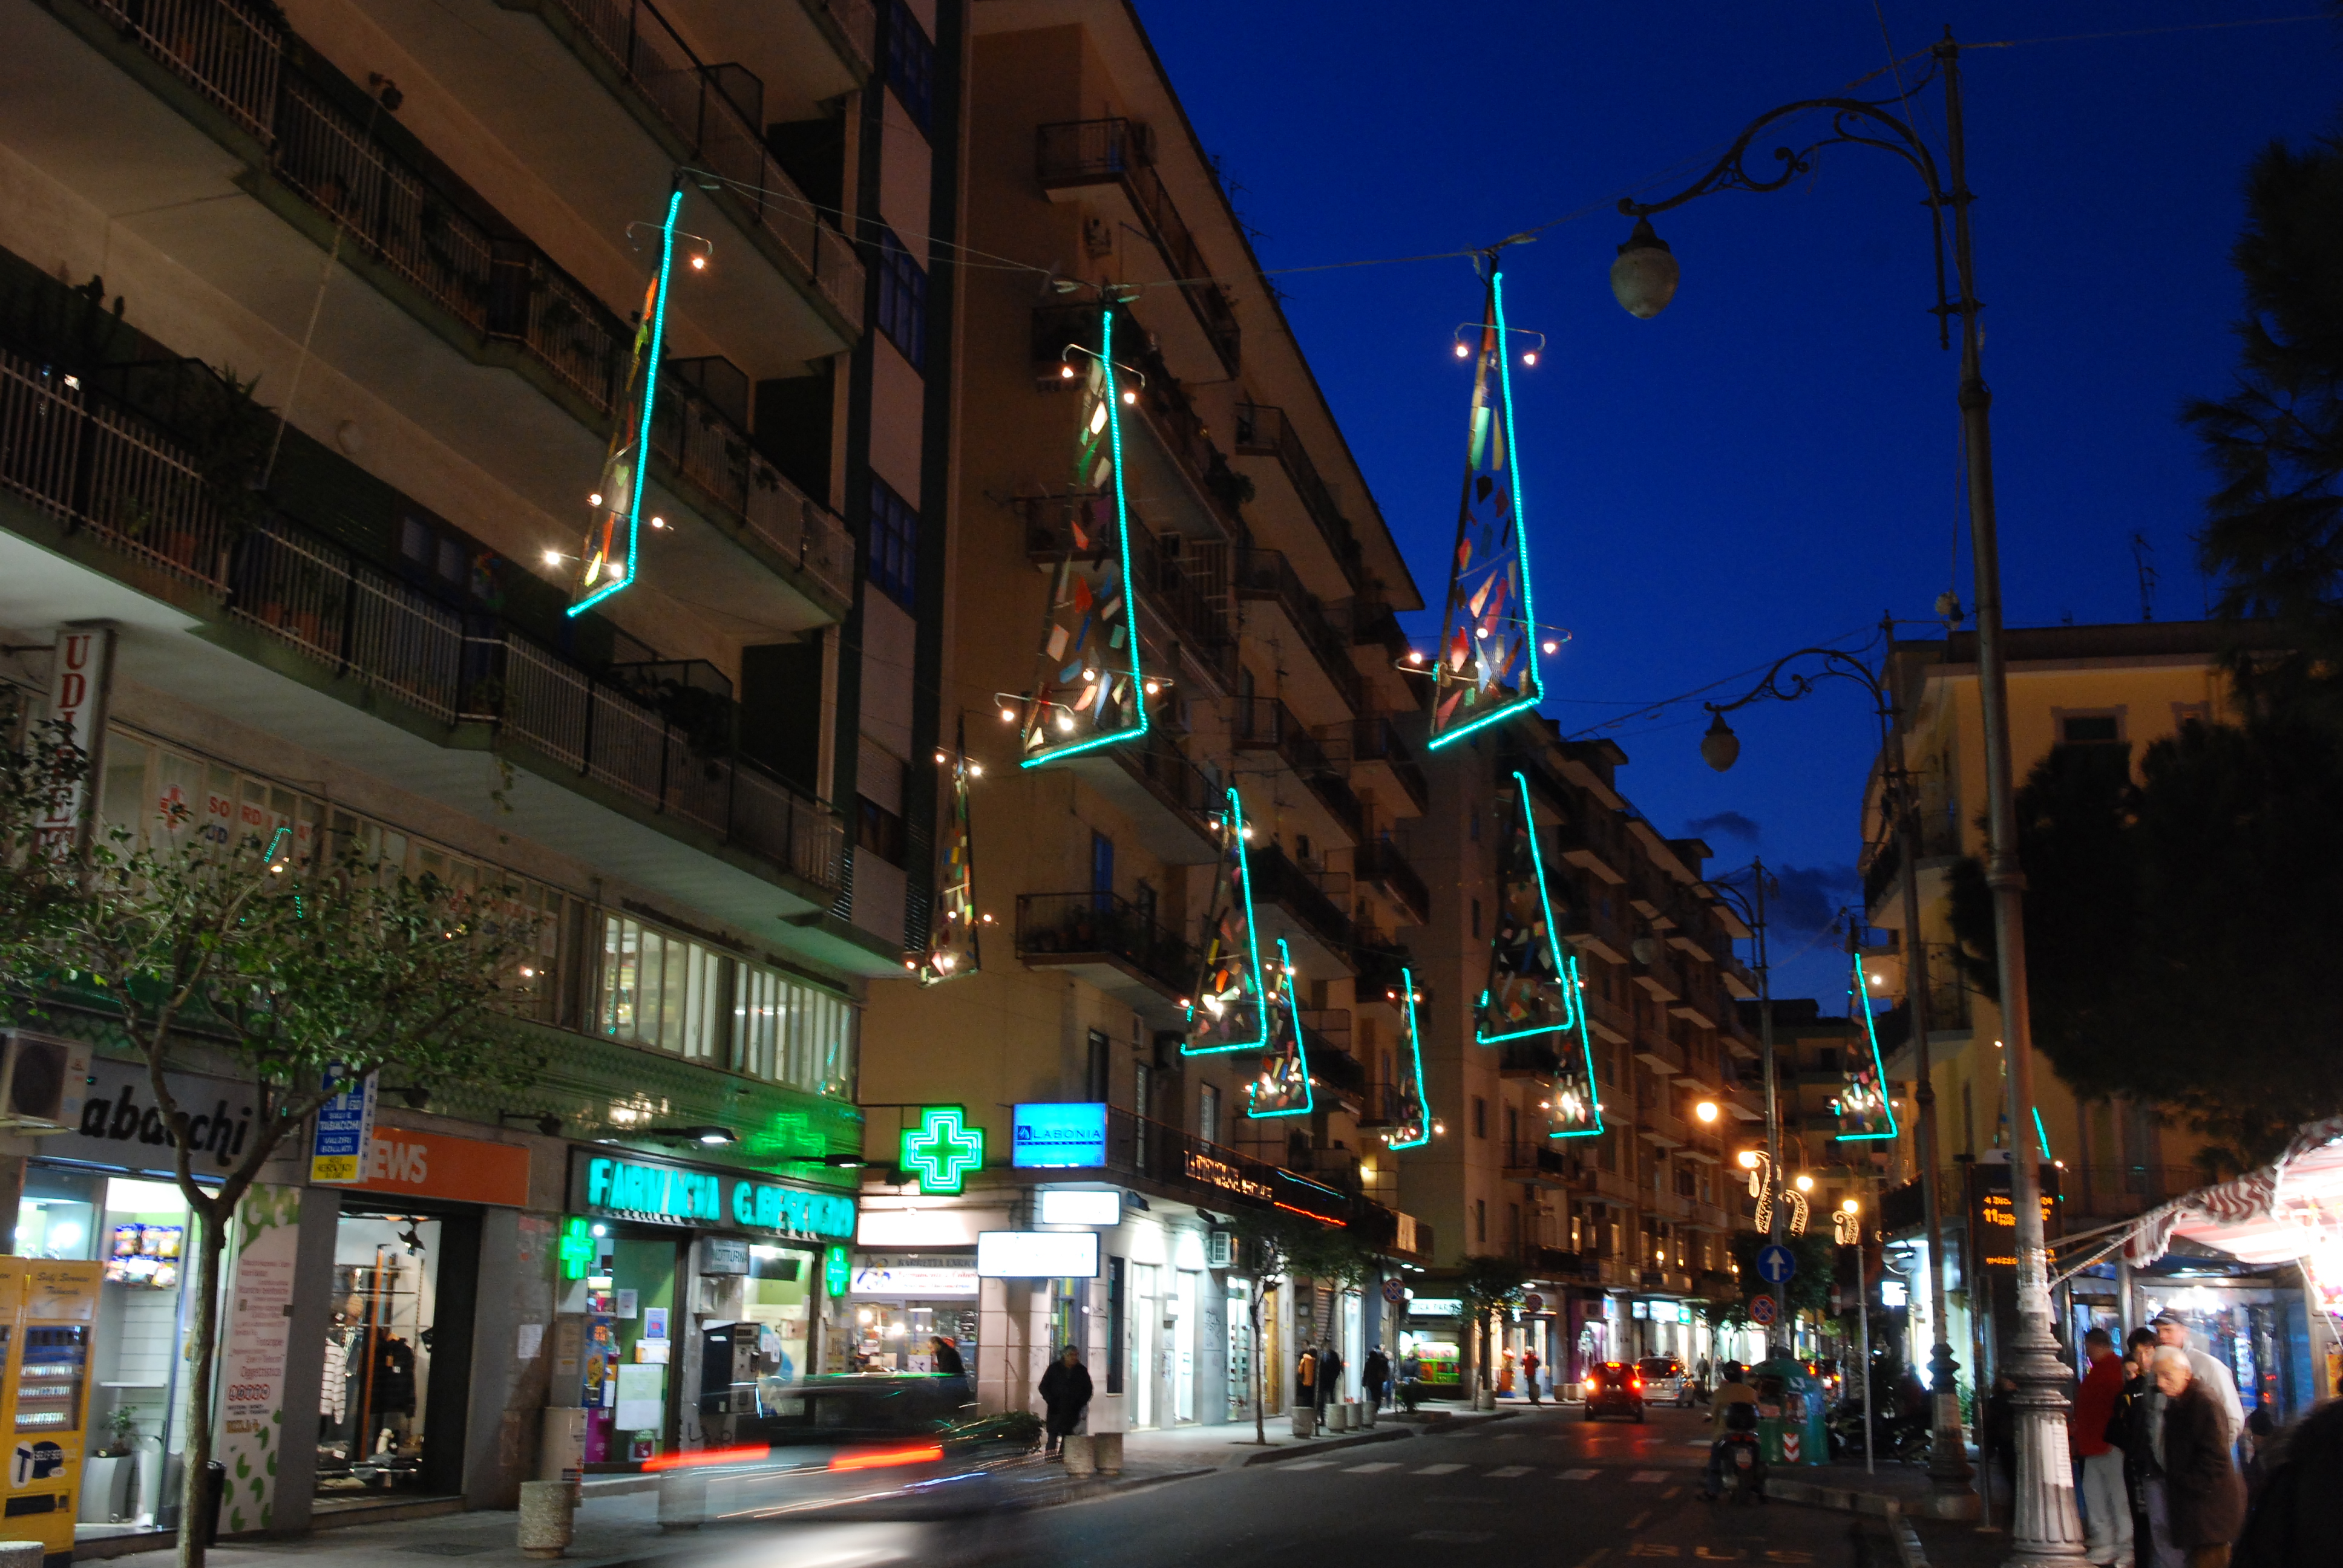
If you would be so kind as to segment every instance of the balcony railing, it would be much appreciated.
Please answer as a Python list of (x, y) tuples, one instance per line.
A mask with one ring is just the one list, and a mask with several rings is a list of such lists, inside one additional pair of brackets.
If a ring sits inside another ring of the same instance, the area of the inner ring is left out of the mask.
[(1412, 960), (1409, 951), (1371, 928), (1356, 928), (1352, 957), (1355, 968), (1354, 994), (1363, 1001), (1383, 1001), (1398, 992)]
[(1377, 762), (1390, 769), (1420, 811), (1429, 810), (1429, 781), (1423, 766), (1404, 742), (1394, 721), (1387, 716), (1374, 715), (1354, 719), (1351, 727), (1353, 763)]
[(649, 706), (497, 621), (464, 615), (295, 527), (271, 518), (236, 538), (189, 454), (133, 416), (98, 405), (17, 357), (0, 350), (0, 484), (41, 510), (126, 556), (219, 595), (229, 616), (285, 642), (332, 674), (395, 697), (443, 723), (477, 719), (659, 813), (680, 818), (827, 890), (842, 885), (843, 829), (839, 814), (746, 761), (698, 749), (690, 734)]
[(1046, 189), (1119, 182), (1151, 232), (1190, 307), (1229, 377), (1239, 374), (1241, 360), (1241, 332), (1232, 309), (1153, 166), (1152, 140), (1146, 127), (1120, 117), (1042, 125), (1038, 130), (1037, 175)]
[(1430, 922), (1429, 890), (1419, 873), (1407, 861), (1392, 840), (1385, 837), (1361, 843), (1353, 852), (1353, 880), (1376, 884), (1415, 917), (1414, 923), (1420, 925)]
[(1241, 403), (1236, 412), (1236, 443), (1239, 455), (1273, 457), (1280, 462), (1314, 524), (1348, 578), (1357, 583), (1363, 565), (1363, 552), (1353, 526), (1341, 510), (1282, 407)]
[(1568, 1181), (1569, 1169), (1565, 1153), (1548, 1139), (1508, 1141), (1503, 1147), (1503, 1161), (1509, 1180), (1544, 1179), (1560, 1182)]
[(1188, 994), (1199, 971), (1199, 956), (1193, 948), (1136, 905), (1118, 896), (1102, 892), (1020, 894), (1017, 899), (1016, 952), (1019, 957), (1061, 963), (1082, 956), (1101, 955), (1119, 959), (1175, 996)]
[(1388, 1248), (1402, 1240), (1402, 1217), (1379, 1203), (1188, 1133), (1177, 1127), (1137, 1116), (1120, 1106), (1108, 1107), (1106, 1169), (1148, 1179), (1218, 1208), (1282, 1209), (1353, 1230), (1372, 1245)]
[(1273, 751), (1312, 791), (1353, 842), (1365, 838), (1364, 815), (1357, 799), (1332, 758), (1304, 724), (1276, 698), (1234, 699), (1232, 723), (1234, 742), (1239, 749)]
[[(1161, 617), (1197, 662), (1214, 671), (1224, 686), (1234, 685), (1237, 645), (1222, 594), (1215, 592), (1184, 557), (1169, 554), (1149, 528), (1135, 523), (1131, 535), (1132, 570), (1141, 588), (1142, 604)], [(1029, 524), (1026, 548), (1030, 559), (1053, 565), (1067, 550), (1069, 538), (1061, 524), (1036, 521)], [(1103, 558), (1110, 542), (1101, 539), (1094, 553)]]
[(1350, 656), (1351, 638), (1333, 625), (1321, 601), (1303, 586), (1282, 551), (1247, 548), (1232, 552), (1232, 580), (1240, 598), (1274, 601), (1282, 607), (1342, 699), (1355, 715), (1366, 709), (1364, 681)]
[(227, 0), (90, 0), (92, 8), (113, 22), (125, 35), (228, 114), (266, 146), (275, 137), (273, 110), (287, 39), (278, 24), (270, 17), (275, 6), (250, 5)]
[(1302, 870), (1274, 844), (1255, 847), (1248, 851), (1247, 866), (1254, 902), (1278, 904), (1339, 951), (1347, 951), (1353, 943), (1354, 929), (1351, 919), (1321, 888), (1318, 875)]
[[(1197, 487), (1216, 527), (1232, 538), (1244, 531), (1242, 506), (1245, 481), (1212, 440), (1186, 393), (1157, 351), (1147, 347), (1145, 331), (1119, 307), (1115, 347), (1118, 360), (1136, 367), (1142, 379), (1135, 388), (1136, 407), (1151, 430)], [(1029, 348), (1038, 384), (1045, 388), (1063, 385), (1063, 357), (1070, 345), (1096, 350), (1100, 337), (1100, 312), (1097, 307), (1054, 305), (1035, 307)]]

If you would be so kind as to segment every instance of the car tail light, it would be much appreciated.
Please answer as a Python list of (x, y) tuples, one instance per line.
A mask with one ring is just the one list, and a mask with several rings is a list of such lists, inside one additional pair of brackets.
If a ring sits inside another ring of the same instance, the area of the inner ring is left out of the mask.
[(931, 1444), (905, 1448), (843, 1454), (833, 1457), (827, 1467), (833, 1471), (853, 1471), (926, 1462), (940, 1460), (943, 1457), (941, 1446)]
[(1634, 1378), (1630, 1381), (1630, 1388), (1632, 1392), (1640, 1392), (1643, 1386), (1642, 1378)]

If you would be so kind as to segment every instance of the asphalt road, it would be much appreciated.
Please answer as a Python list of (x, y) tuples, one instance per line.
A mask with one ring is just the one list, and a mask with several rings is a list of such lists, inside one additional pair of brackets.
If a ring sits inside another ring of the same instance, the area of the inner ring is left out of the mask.
[(1578, 1568), (1659, 1561), (1864, 1568), (1866, 1556), (1848, 1515), (1776, 1503), (1759, 1507), (1709, 1505), (1698, 1494), (1707, 1446), (1697, 1412), (1654, 1410), (1646, 1423), (1588, 1422), (1574, 1411), (1524, 1413), (1452, 1433), (1432, 1433), (1199, 1476), (1056, 1507), (920, 1523), (782, 1522), (710, 1538), (684, 1559), (709, 1568), (867, 1568), (915, 1560), (924, 1568), (1016, 1562), (1067, 1568), (1280, 1568), (1318, 1562), (1373, 1562), (1386, 1568), (1488, 1560)]

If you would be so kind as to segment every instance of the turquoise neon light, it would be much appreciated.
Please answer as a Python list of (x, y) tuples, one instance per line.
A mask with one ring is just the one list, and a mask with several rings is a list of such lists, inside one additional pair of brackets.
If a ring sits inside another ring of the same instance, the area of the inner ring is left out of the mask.
[(2030, 1108), (2043, 1155), (2044, 1160), (2053, 1160), (2051, 1151), (2038, 1107)]
[[(1266, 992), (1258, 950), (1255, 913), (1251, 895), (1249, 864), (1244, 848), (1244, 820), (1238, 791), (1232, 786), (1227, 791), (1225, 824), (1235, 853), (1237, 893), (1243, 904), (1248, 950), (1246, 956), (1260, 1019), (1260, 1033), (1252, 1041), (1193, 1050), (1183, 1037), (1182, 1050), (1183, 1056), (1200, 1056), (1262, 1049), (1268, 1044), (1271, 1032)], [(1192, 998), (1186, 1017), (1192, 1023), (1198, 1002)]]
[(1492, 274), (1492, 288), (1496, 317), (1500, 383), (1505, 415), (1506, 460), (1511, 480), (1515, 544), (1522, 572), (1523, 612), (1526, 629), (1525, 654), (1529, 689), (1516, 700), (1429, 740), (1427, 749), (1438, 749), (1534, 705), (1543, 699), (1543, 682), (1538, 668), (1538, 630), (1518, 463), (1519, 442), (1510, 387), (1510, 357), (1506, 351), (1507, 335), (1502, 289), (1502, 271)]
[(1424, 1146), (1431, 1141), (1433, 1118), (1423, 1079), (1421, 1042), (1415, 1011), (1412, 970), (1403, 968), (1403, 1004), (1415, 1090), (1414, 1101), (1419, 1120), (1418, 1136), (1413, 1141), (1389, 1143), (1388, 1148), (1397, 1151)]
[(1021, 768), (1031, 768), (1060, 758), (1076, 755), (1148, 733), (1150, 726), (1141, 655), (1141, 639), (1136, 582), (1131, 570), (1129, 518), (1124, 483), (1120, 417), (1121, 396), (1115, 378), (1112, 343), (1114, 312), (1111, 303), (1102, 312), (1101, 361), (1104, 377), (1123, 591), (1125, 596), (1132, 697), (1139, 722), (1130, 729), (1042, 752), (1021, 760)]
[[(1549, 946), (1557, 961), (1557, 970), (1564, 969), (1556, 923), (1553, 913), (1524, 774), (1518, 769), (1514, 772), (1522, 819), (1527, 831), (1533, 874), (1535, 879)], [(1476, 1032), (1476, 1043), (1486, 1046), (1539, 1034), (1567, 1031), (1578, 1021), (1584, 1002), (1566, 975), (1557, 974), (1557, 980), (1562, 981), (1566, 1007), (1565, 1018), (1558, 1024), (1492, 1035)], [(1488, 993), (1484, 990), (1482, 1000), (1484, 1008)], [(1592, 1089), (1593, 1080), (1590, 1070), (1589, 1084)]]
[(1887, 1130), (1882, 1132), (1837, 1135), (1833, 1141), (1852, 1141), (1891, 1140), (1899, 1136), (1899, 1126), (1887, 1089), (1871, 1004), (1862, 986), (1863, 978), (1860, 959), (1855, 960), (1855, 985), (1854, 1005), (1859, 1007), (1865, 1019), (1873, 1067), (1873, 1084), (1887, 1122)]
[[(1299, 1020), (1299, 1010), (1293, 1006), (1293, 978), (1288, 944), (1281, 938), (1278, 943), (1283, 972), (1280, 988), (1282, 1002), (1292, 1027), (1295, 1050), (1299, 1062), (1303, 1091), (1301, 1105), (1280, 1111), (1261, 1111), (1252, 1109), (1257, 1084), (1248, 1085), (1248, 1117), (1254, 1119), (1271, 1119), (1309, 1114), (1314, 1105), (1314, 1093), (1311, 1085), (1307, 1046)], [(1267, 1012), (1264, 1007), (1265, 1033)]]
[(1587, 1026), (1587, 1014), (1575, 953), (1568, 958), (1565, 972), (1567, 987), (1573, 999), (1590, 1103), (1595, 1111), (1592, 1127), (1576, 1131), (1553, 1131), (1548, 1137), (1558, 1139), (1594, 1136), (1605, 1131), (1602, 1104)]
[(662, 229), (659, 276), (649, 353), (628, 519), (627, 573), (568, 608), (565, 614), (573, 618), (631, 584), (637, 575), (639, 538), (642, 498), (649, 485), (651, 425), (658, 387), (674, 247), (675, 227), (684, 193), (679, 183), (672, 192)]

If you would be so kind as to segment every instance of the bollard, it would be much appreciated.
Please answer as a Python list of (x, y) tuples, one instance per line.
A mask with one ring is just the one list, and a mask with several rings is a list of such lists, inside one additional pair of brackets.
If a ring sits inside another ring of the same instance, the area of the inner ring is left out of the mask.
[(571, 1483), (558, 1481), (530, 1481), (521, 1483), (518, 1544), (524, 1557), (547, 1561), (562, 1557), (572, 1540), (575, 1499)]
[(658, 1487), (657, 1513), (659, 1527), (664, 1532), (695, 1531), (704, 1521), (707, 1510), (708, 1483), (705, 1474), (690, 1470), (672, 1470), (660, 1475)]
[(1347, 1402), (1337, 1401), (1330, 1403), (1327, 1410), (1329, 1432), (1337, 1433), (1348, 1432), (1351, 1428), (1351, 1411)]
[(1363, 1402), (1361, 1408), (1363, 1414), (1363, 1424), (1371, 1429), (1376, 1426), (1379, 1415), (1379, 1400)]
[(41, 1568), (44, 1562), (45, 1545), (38, 1542), (8, 1541), (0, 1543), (0, 1568)]
[(1095, 1438), (1088, 1434), (1069, 1434), (1062, 1441), (1062, 1455), (1065, 1472), (1070, 1475), (1091, 1475), (1096, 1472)]
[(1315, 1423), (1313, 1411), (1309, 1405), (1296, 1405), (1292, 1413), (1293, 1437), (1300, 1439), (1309, 1439), (1314, 1435)]
[(1123, 1433), (1118, 1431), (1096, 1433), (1092, 1435), (1097, 1470), (1103, 1475), (1114, 1476), (1121, 1473), (1123, 1452)]
[(1494, 1389), (1482, 1388), (1475, 1392), (1473, 1407), (1475, 1411), (1487, 1412), (1493, 1412), (1496, 1408)]

